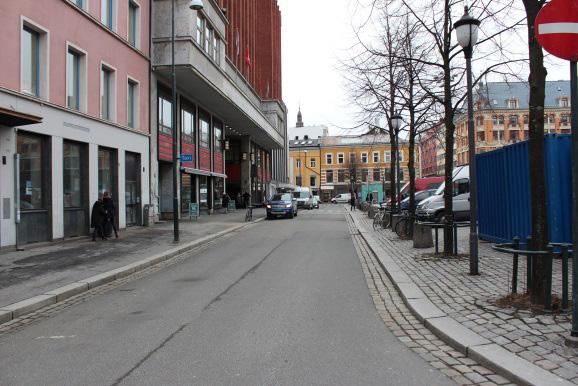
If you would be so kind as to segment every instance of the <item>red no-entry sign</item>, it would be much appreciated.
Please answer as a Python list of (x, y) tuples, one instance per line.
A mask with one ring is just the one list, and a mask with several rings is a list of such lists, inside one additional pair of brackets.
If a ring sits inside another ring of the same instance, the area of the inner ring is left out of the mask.
[(538, 41), (544, 49), (553, 55), (566, 60), (574, 61), (578, 61), (578, 1), (574, 0), (554, 0), (544, 6), (537, 16), (535, 24), (535, 32)]

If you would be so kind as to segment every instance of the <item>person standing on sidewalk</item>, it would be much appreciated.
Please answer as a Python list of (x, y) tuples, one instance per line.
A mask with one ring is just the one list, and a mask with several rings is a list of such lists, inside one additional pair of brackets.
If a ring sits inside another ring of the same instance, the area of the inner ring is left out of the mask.
[(245, 191), (243, 194), (243, 198), (244, 208), (248, 208), (251, 202), (251, 194)]
[(106, 214), (103, 203), (103, 199), (101, 194), (99, 194), (98, 200), (93, 204), (91, 216), (91, 225), (94, 229), (92, 237), (92, 241), (96, 241), (96, 237), (97, 233), (101, 236), (102, 240), (106, 240), (104, 228), (104, 224), (106, 220)]
[(224, 210), (225, 213), (228, 213), (228, 207), (230, 200), (230, 199), (227, 193), (223, 193), (222, 199), (222, 203)]
[(350, 211), (355, 211), (356, 199), (356, 194), (355, 192), (351, 192), (350, 195), (350, 204), (351, 206)]
[(115, 216), (116, 210), (114, 202), (107, 190), (103, 194), (103, 205), (106, 215), (104, 230), (107, 238), (112, 236), (112, 230), (114, 230), (115, 237), (118, 238), (118, 234), (117, 229), (115, 223)]

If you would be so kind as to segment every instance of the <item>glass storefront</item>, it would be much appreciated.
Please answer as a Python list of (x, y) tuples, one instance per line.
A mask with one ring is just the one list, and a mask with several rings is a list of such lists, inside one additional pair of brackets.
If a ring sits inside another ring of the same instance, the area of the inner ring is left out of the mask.
[(208, 208), (208, 179), (209, 177), (202, 175), (200, 176), (199, 177), (199, 191), (200, 203), (200, 207), (204, 208)]
[(19, 188), (20, 194), (20, 206), (21, 210), (26, 210), (45, 209), (45, 202), (43, 192), (43, 179), (42, 158), (43, 154), (42, 143), (42, 138), (37, 136), (31, 136), (19, 134), (17, 141), (17, 151), (20, 156), (20, 184)]
[(98, 191), (100, 195), (106, 191), (109, 192), (114, 200), (116, 197), (116, 186), (114, 182), (115, 170), (114, 166), (115, 162), (114, 150), (105, 148), (99, 147), (98, 154)]
[(217, 209), (222, 208), (222, 199), (224, 192), (225, 181), (224, 178), (216, 177), (214, 177), (214, 208)]
[(189, 209), (189, 205), (193, 200), (193, 182), (194, 176), (190, 174), (185, 173), (181, 173), (181, 213), (188, 214)]
[(81, 208), (83, 205), (82, 169), (81, 158), (81, 146), (82, 145), (65, 141), (63, 145), (63, 160), (64, 208)]

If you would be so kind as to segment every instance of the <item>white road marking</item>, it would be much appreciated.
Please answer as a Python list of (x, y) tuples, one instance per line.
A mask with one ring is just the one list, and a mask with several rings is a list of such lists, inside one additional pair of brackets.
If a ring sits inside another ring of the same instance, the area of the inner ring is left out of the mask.
[(54, 336), (40, 336), (36, 338), (37, 340), (40, 339), (51, 339), (56, 340), (70, 338), (74, 338), (77, 336), (75, 335), (66, 336), (60, 335), (56, 335)]
[(543, 24), (539, 24), (539, 35), (552, 34), (558, 34), (562, 33), (571, 34), (578, 34), (578, 23), (547, 23)]

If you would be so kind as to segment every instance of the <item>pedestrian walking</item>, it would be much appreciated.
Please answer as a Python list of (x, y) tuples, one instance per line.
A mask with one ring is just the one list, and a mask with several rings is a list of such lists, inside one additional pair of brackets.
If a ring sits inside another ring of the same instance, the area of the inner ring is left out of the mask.
[(223, 193), (222, 200), (222, 204), (225, 210), (225, 213), (228, 213), (228, 205), (230, 201), (230, 199), (227, 193)]
[(350, 204), (351, 206), (350, 211), (355, 211), (356, 201), (356, 193), (352, 192), (354, 193), (350, 193)]
[(108, 191), (103, 192), (103, 206), (106, 213), (105, 216), (105, 224), (104, 229), (106, 237), (112, 237), (112, 231), (114, 231), (115, 237), (118, 238), (118, 234), (117, 229), (115, 223), (115, 216), (116, 210), (114, 202)]
[(370, 191), (369, 196), (369, 202), (372, 203), (373, 203), (373, 195)]
[(242, 196), (243, 198), (244, 208), (248, 208), (248, 207), (250, 204), (251, 194), (245, 191)]
[(102, 240), (106, 240), (104, 229), (104, 223), (106, 220), (106, 213), (104, 208), (102, 195), (99, 194), (98, 200), (93, 204), (91, 216), (91, 225), (94, 229), (92, 237), (92, 241), (96, 241), (96, 235), (99, 234)]

